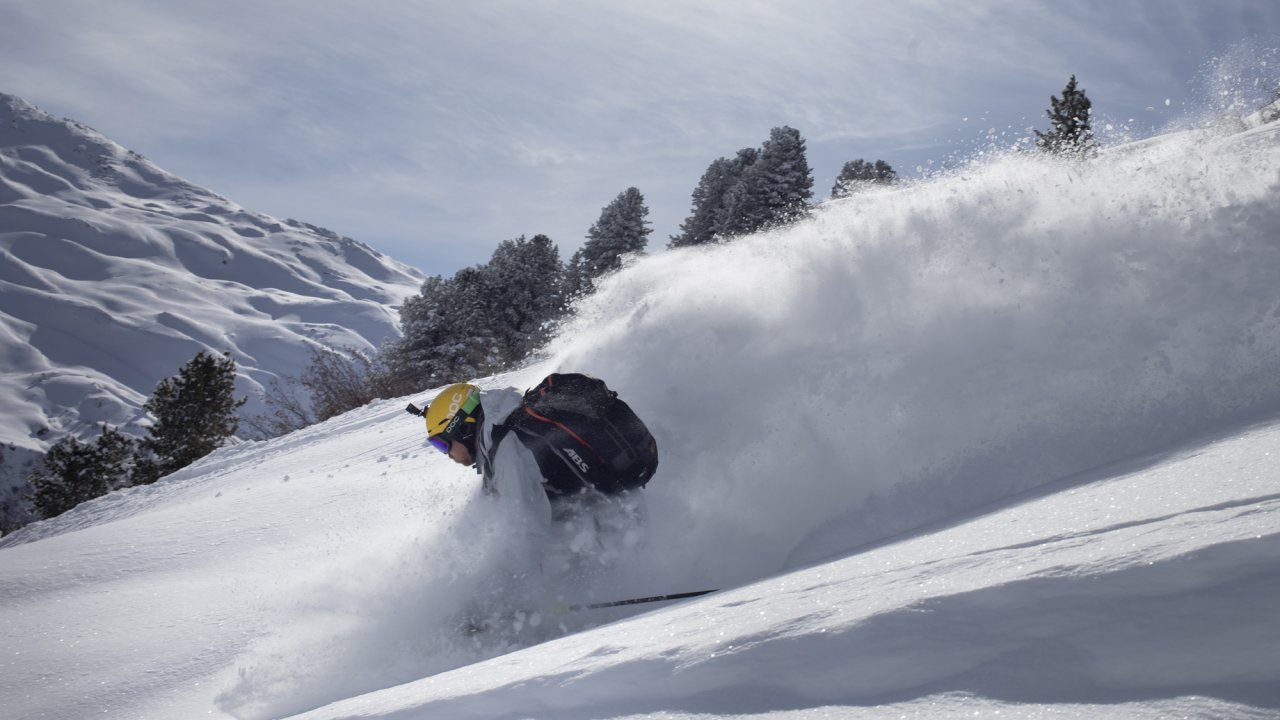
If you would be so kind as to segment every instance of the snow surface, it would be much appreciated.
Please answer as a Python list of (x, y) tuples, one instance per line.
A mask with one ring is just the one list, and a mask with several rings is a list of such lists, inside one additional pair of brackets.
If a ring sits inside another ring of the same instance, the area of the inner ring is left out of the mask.
[(316, 343), (369, 350), (399, 333), (394, 305), (417, 292), (424, 275), (353, 240), (316, 227), (257, 214), (169, 174), (82, 125), (47, 115), (16, 97), (0, 94), (0, 398), (0, 445), (9, 445), (8, 471), (68, 433), (95, 439), (104, 421), (138, 434), (142, 405), (160, 380), (172, 375), (200, 350), (230, 351), (239, 370), (238, 396), (250, 398), (245, 413), (260, 413), (259, 392), (271, 379), (301, 374)]
[[(404, 400), (380, 402), (274, 441), (228, 447), (155, 485), (119, 491), (0, 540), (0, 707), (17, 718), (627, 718), (1139, 717), (1280, 717), (1280, 298), (1280, 132), (1267, 125), (1243, 134), (1188, 132), (1114, 150), (1083, 168), (1012, 155), (949, 177), (827, 205), (812, 222), (720, 246), (642, 258), (605, 284), (540, 364), (481, 384), (529, 386), (551, 368), (594, 372), (620, 391), (658, 435), (663, 464), (641, 498), (645, 520), (599, 556), (590, 525), (570, 523), (542, 571), (514, 581), (499, 572), (516, 539), (473, 475), (424, 445), (420, 423), (402, 412)], [(723, 591), (681, 603), (559, 613), (554, 606), (712, 588)], [(499, 619), (491, 631), (469, 637), (460, 625), (485, 616)]]

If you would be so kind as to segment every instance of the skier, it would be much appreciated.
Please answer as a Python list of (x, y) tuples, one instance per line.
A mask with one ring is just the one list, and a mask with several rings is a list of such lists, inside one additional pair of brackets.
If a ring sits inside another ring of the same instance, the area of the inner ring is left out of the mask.
[[(565, 578), (583, 579), (608, 566), (641, 539), (636, 530), (642, 510), (635, 492), (649, 481), (657, 467), (657, 444), (643, 422), (601, 380), (578, 374), (552, 374), (527, 393), (511, 388), (484, 390), (467, 382), (451, 385), (438, 394), (424, 412), (410, 403), (408, 412), (425, 417), (429, 443), (459, 464), (475, 468), (483, 479), (483, 492), (498, 499), (505, 515), (500, 526), (516, 534), (512, 543), (506, 547), (501, 560), (507, 570), (486, 598), (464, 612), (463, 631), (468, 635), (497, 630), (520, 633), (526, 622), (522, 612), (510, 612), (510, 605), (538, 607), (565, 590)], [(690, 597), (695, 595), (681, 594), (581, 606), (589, 608)], [(504, 578), (515, 578), (521, 582), (512, 586)]]
[(429, 443), (461, 465), (476, 468), (483, 478), (484, 491), (518, 507), (529, 532), (536, 537), (544, 537), (551, 522), (552, 514), (550, 501), (544, 489), (544, 479), (532, 451), (514, 438), (499, 438), (500, 442), (494, 447), (493, 430), (523, 403), (523, 394), (513, 387), (483, 390), (473, 384), (459, 383), (448, 387), (433, 400), (424, 414)]
[(637, 503), (611, 503), (626, 512), (601, 519), (596, 511), (611, 505), (609, 499), (629, 496), (647, 483), (657, 466), (657, 445), (642, 420), (601, 381), (583, 374), (551, 374), (533, 389), (523, 394), (514, 388), (483, 390), (469, 383), (452, 384), (440, 393), (423, 413), (411, 404), (408, 412), (425, 417), (429, 443), (461, 465), (475, 467), (483, 479), (484, 493), (497, 497), (512, 516), (508, 520), (526, 535), (525, 550), (531, 553), (541, 547), (553, 523), (590, 515), (594, 532), (635, 518)]

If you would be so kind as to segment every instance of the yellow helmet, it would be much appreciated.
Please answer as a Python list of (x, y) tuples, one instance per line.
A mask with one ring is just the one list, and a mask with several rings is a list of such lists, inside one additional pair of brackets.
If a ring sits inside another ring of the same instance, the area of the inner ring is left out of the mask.
[(448, 440), (457, 439), (464, 442), (474, 435), (480, 400), (480, 388), (474, 385), (465, 383), (459, 383), (447, 387), (433, 400), (424, 414), (428, 438), (432, 440), (437, 439), (443, 442), (447, 449)]

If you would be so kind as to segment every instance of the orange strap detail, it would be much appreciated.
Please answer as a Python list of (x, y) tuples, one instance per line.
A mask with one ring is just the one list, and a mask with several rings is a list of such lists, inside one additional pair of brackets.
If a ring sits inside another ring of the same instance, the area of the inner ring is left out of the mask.
[(593, 450), (594, 448), (582, 438), (563, 424), (541, 415), (537, 413), (527, 406), (523, 408), (527, 414), (541, 421), (557, 426), (584, 446)]

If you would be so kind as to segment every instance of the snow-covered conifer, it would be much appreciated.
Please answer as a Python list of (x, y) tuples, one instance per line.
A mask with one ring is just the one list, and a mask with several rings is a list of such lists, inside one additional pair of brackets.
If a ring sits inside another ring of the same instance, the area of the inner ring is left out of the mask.
[(693, 192), (691, 214), (681, 225), (681, 234), (671, 236), (668, 247), (672, 248), (713, 243), (721, 233), (720, 220), (723, 215), (725, 198), (730, 189), (740, 181), (746, 171), (757, 159), (759, 151), (753, 148), (747, 148), (739, 151), (733, 159), (719, 158), (712, 162), (701, 178), (698, 185)]
[(1083, 89), (1077, 89), (1077, 78), (1073, 74), (1064, 89), (1061, 98), (1051, 95), (1050, 102), (1051, 106), (1046, 112), (1052, 126), (1048, 132), (1035, 131), (1037, 147), (1043, 151), (1058, 155), (1090, 156), (1096, 153), (1096, 146), (1091, 127), (1091, 103)]
[(785, 126), (774, 128), (759, 152), (758, 158), (726, 194), (722, 205), (718, 224), (720, 233), (726, 236), (745, 234), (798, 219), (808, 212), (808, 202), (812, 197), (813, 177), (807, 161), (805, 143), (798, 130)]
[(195, 357), (180, 369), (178, 374), (160, 382), (144, 406), (155, 420), (147, 430), (148, 435), (140, 443), (141, 453), (133, 472), (133, 484), (148, 484), (163, 476), (185, 467), (215, 450), (236, 433), (238, 425), (237, 411), (246, 401), (234, 399), (236, 364), (228, 353), (217, 355), (201, 350)]
[(52, 446), (45, 456), (41, 467), (27, 477), (34, 492), (30, 499), (39, 517), (51, 518), (68, 510), (83, 502), (103, 495), (121, 486), (127, 476), (135, 444), (135, 440), (104, 423), (102, 433), (94, 444), (86, 443), (71, 435), (66, 436)]
[(652, 231), (646, 218), (649, 212), (642, 194), (637, 188), (631, 187), (622, 192), (608, 205), (603, 208), (599, 218), (588, 231), (587, 241), (574, 255), (569, 268), (570, 293), (590, 292), (597, 278), (620, 267), (622, 255), (642, 252), (646, 247), (649, 235)]
[(831, 198), (838, 198), (848, 196), (859, 190), (876, 184), (887, 185), (896, 182), (897, 174), (888, 163), (883, 160), (877, 160), (873, 163), (860, 158), (845, 163), (832, 189)]
[(499, 244), (486, 268), (486, 278), (490, 288), (488, 301), (492, 304), (494, 321), (503, 357), (509, 362), (518, 362), (545, 341), (544, 327), (562, 314), (564, 299), (564, 266), (560, 258), (558, 247), (545, 235), (539, 234), (527, 240), (522, 236)]

